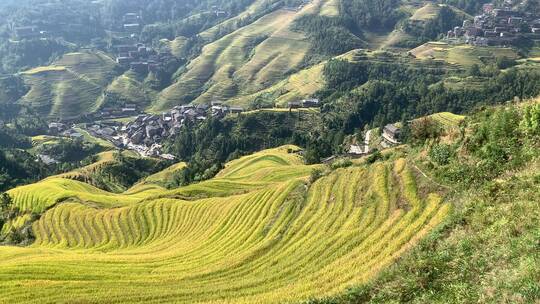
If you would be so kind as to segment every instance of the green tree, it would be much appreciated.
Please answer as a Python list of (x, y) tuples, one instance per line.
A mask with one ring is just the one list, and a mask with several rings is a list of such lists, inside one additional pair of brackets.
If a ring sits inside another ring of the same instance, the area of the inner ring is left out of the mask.
[(472, 64), (468, 70), (468, 75), (471, 76), (476, 77), (481, 76), (481, 73), (480, 68), (478, 64)]

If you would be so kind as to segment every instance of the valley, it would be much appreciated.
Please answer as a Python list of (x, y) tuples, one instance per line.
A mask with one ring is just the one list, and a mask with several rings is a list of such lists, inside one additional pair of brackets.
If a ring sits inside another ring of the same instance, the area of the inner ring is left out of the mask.
[(535, 303), (540, 301), (539, 268), (540, 170), (540, 4), (531, 0), (484, 1), (348, 0), (20, 0), (0, 4), (0, 303), (280, 303), (325, 304), (393, 303)]

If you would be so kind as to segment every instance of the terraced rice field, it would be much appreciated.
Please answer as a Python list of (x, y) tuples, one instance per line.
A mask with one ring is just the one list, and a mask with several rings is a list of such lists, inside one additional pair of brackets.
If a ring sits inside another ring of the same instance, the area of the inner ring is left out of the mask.
[[(92, 205), (76, 200), (68, 200), (47, 210), (33, 226), (37, 241), (30, 248), (0, 247), (0, 298), (7, 303), (44, 303), (72, 302), (82, 303), (264, 303), (293, 302), (337, 293), (352, 285), (363, 283), (392, 262), (444, 219), (450, 209), (404, 159), (336, 170), (312, 184), (308, 183), (309, 174), (316, 166), (306, 166), (291, 145), (254, 154), (232, 162), (213, 180), (163, 193), (159, 196), (141, 194), (117, 196), (123, 205), (116, 208)], [(107, 195), (80, 184), (78, 191), (86, 193), (88, 201)], [(29, 191), (14, 193), (17, 204), (32, 207), (36, 201), (23, 198)], [(35, 197), (52, 195), (34, 192)], [(130, 196), (138, 196), (139, 200), (129, 201)]]
[(219, 24), (201, 33), (200, 36), (205, 39), (210, 40), (217, 34), (218, 34), (221, 28), (228, 28), (232, 27), (236, 23), (251, 16), (259, 15), (260, 12), (264, 11), (267, 7), (271, 6), (279, 0), (255, 0), (246, 10), (234, 17), (230, 18)]
[(43, 114), (53, 118), (72, 118), (77, 117), (82, 113), (89, 113), (94, 111), (100, 106), (103, 89), (114, 76), (115, 62), (109, 57), (101, 53), (71, 53), (65, 55), (51, 66), (45, 67), (40, 67), (21, 73), (25, 82), (30, 88), (29, 92), (23, 97), (22, 101), (29, 104)]
[(467, 45), (452, 45), (442, 42), (429, 42), (412, 50), (411, 53), (420, 59), (428, 59), (441, 60), (453, 65), (460, 66), (464, 68), (468, 67), (474, 64), (483, 65), (482, 58), (494, 62), (495, 58), (505, 57), (513, 59), (517, 59), (519, 56), (516, 51), (510, 48), (494, 47), (478, 47)]
[[(240, 96), (226, 101), (231, 104), (248, 106), (250, 102), (260, 97), (271, 96), (274, 101), (276, 106), (285, 107), (289, 101), (296, 101), (300, 99), (308, 98), (314, 96), (316, 92), (324, 88), (326, 82), (323, 76), (323, 69), (327, 61), (325, 61), (306, 69), (303, 69), (291, 75), (268, 88), (249, 95)], [(354, 54), (358, 51), (354, 50), (341, 55), (334, 57), (334, 59), (339, 59), (353, 61)]]
[[(424, 6), (414, 11), (413, 15), (410, 18), (410, 20), (419, 21), (426, 21), (431, 20), (438, 17), (442, 8), (445, 7), (445, 4), (426, 3)], [(447, 7), (454, 11), (457, 15), (461, 15), (465, 19), (472, 19), (473, 17), (465, 12), (455, 7), (451, 6), (446, 6)]]
[(442, 113), (438, 113), (428, 116), (433, 119), (440, 124), (446, 127), (457, 127), (465, 118), (465, 116), (455, 114), (448, 112), (440, 112)]
[(253, 94), (238, 97), (229, 100), (230, 104), (248, 106), (250, 102), (261, 96), (269, 95), (273, 97), (277, 106), (286, 106), (288, 101), (295, 101), (313, 96), (317, 91), (323, 88), (326, 83), (323, 76), (323, 70), (325, 62), (324, 62), (300, 71), (291, 75), (285, 79), (266, 89)]

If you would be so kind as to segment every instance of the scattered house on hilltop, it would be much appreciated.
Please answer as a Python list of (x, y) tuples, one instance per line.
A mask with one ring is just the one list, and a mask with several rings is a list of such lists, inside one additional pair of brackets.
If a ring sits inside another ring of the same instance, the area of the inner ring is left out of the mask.
[(387, 124), (383, 129), (383, 139), (390, 144), (400, 144), (401, 129), (397, 127), (393, 124)]
[(76, 140), (82, 140), (84, 139), (84, 135), (78, 132), (75, 132), (71, 133), (69, 137)]
[(144, 73), (148, 72), (148, 63), (146, 62), (132, 62), (130, 65), (130, 69), (138, 73)]
[(241, 107), (235, 106), (231, 106), (229, 110), (231, 112), (229, 113), (237, 114), (241, 113), (245, 110)]
[(309, 98), (311, 99), (306, 99), (302, 100), (302, 106), (306, 108), (320, 107), (320, 103), (319, 99), (313, 98)]
[(116, 135), (116, 131), (113, 129), (109, 127), (107, 127), (102, 129), (97, 133), (99, 134), (107, 136), (114, 136)]
[(42, 162), (46, 165), (50, 165), (60, 163), (49, 155), (41, 154), (37, 154), (37, 156), (38, 160)]
[(14, 30), (14, 34), (15, 38), (20, 39), (31, 39), (40, 36), (40, 31), (38, 31), (35, 27), (31, 26), (25, 26), (21, 27), (16, 27)]
[(135, 33), (139, 31), (140, 31), (140, 24), (138, 23), (131, 23), (129, 24), (124, 24), (123, 27), (126, 32)]
[(210, 107), (208, 104), (200, 104), (196, 106), (195, 110), (200, 114), (205, 114), (207, 112)]
[(288, 102), (287, 105), (289, 109), (297, 109), (302, 107), (302, 103), (299, 101), (290, 101), (292, 102)]
[(121, 65), (129, 65), (133, 59), (132, 57), (126, 56), (116, 57), (116, 62)]
[(66, 125), (62, 123), (53, 122), (48, 124), (49, 134), (55, 135), (65, 131), (67, 128), (67, 126)]
[(366, 149), (362, 146), (356, 145), (352, 145), (348, 148), (350, 149), (347, 151), (348, 156), (353, 157), (360, 157), (365, 155), (368, 154), (366, 150), (369, 150), (367, 149)]
[(139, 23), (140, 21), (140, 16), (136, 13), (126, 13), (123, 17), (123, 22), (126, 23)]
[(483, 12), (486, 14), (492, 14), (494, 9), (494, 4), (492, 3), (487, 3), (483, 5)]
[(468, 28), (465, 32), (465, 37), (468, 38), (472, 38), (480, 36), (483, 36), (483, 30), (480, 28), (474, 27), (470, 27), (472, 28)]
[(117, 45), (116, 48), (118, 53), (122, 53), (129, 54), (129, 52), (138, 51), (138, 47), (135, 45)]
[(174, 160), (177, 158), (174, 155), (170, 154), (161, 154), (160, 157), (164, 159), (170, 160)]

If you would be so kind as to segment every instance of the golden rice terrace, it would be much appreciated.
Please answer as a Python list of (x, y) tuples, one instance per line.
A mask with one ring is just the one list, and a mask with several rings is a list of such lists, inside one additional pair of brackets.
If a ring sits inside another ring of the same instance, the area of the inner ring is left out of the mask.
[(44, 213), (32, 227), (37, 241), (28, 248), (0, 247), (0, 303), (11, 303), (287, 303), (339, 293), (349, 286), (365, 282), (394, 260), (443, 220), (449, 209), (427, 180), (403, 159), (337, 169), (311, 184), (310, 172), (319, 166), (305, 166), (301, 157), (291, 151), (296, 148), (289, 146), (257, 153), (232, 162), (212, 180), (173, 190), (167, 190), (148, 183), (140, 184), (122, 194), (110, 194), (84, 183), (60, 177), (12, 190), (14, 201), (20, 208)]

